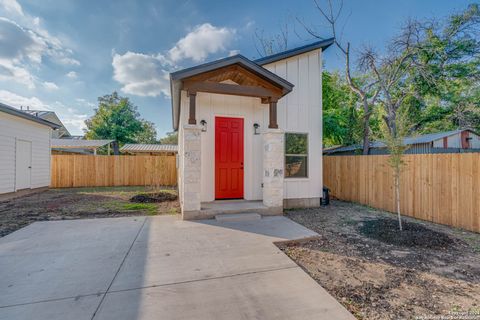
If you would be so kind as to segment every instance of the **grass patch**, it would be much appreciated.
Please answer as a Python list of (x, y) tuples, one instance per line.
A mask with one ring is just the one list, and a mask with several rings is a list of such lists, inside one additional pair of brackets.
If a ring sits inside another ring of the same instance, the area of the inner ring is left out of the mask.
[(157, 212), (157, 207), (155, 204), (151, 203), (125, 203), (123, 204), (122, 205), (122, 209), (129, 211), (137, 211), (142, 210), (147, 211), (149, 215), (155, 215)]

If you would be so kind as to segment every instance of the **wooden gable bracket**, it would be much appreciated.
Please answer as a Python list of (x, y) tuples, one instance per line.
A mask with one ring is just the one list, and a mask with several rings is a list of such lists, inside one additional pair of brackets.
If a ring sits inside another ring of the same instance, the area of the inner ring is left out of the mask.
[(204, 92), (208, 93), (255, 97), (260, 98), (262, 103), (269, 104), (269, 128), (278, 128), (277, 115), (277, 103), (282, 94), (280, 89), (276, 88), (267, 88), (260, 86), (256, 86), (238, 85), (205, 81), (184, 81), (183, 85), (183, 89), (186, 90), (189, 97), (189, 115), (188, 124), (196, 124), (196, 96), (197, 92)]

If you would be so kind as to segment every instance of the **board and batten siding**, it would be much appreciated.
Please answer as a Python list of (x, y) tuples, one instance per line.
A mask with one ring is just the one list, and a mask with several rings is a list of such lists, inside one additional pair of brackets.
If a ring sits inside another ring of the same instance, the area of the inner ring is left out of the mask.
[[(286, 132), (308, 133), (308, 178), (284, 178), (284, 199), (294, 199), (317, 198), (321, 197), (323, 183), (322, 170), (322, 76), (322, 50), (316, 50), (263, 66), (268, 70), (280, 76), (295, 85), (292, 91), (280, 100), (278, 106), (278, 126)], [(268, 108), (265, 111), (268, 116)]]
[[(321, 76), (322, 72), (321, 55), (321, 50), (316, 50), (263, 66), (295, 85), (294, 90), (278, 101), (278, 120), (279, 128), (287, 132), (307, 133), (309, 141), (308, 178), (285, 178), (284, 199), (320, 198), (322, 189), (322, 103)], [(268, 104), (262, 104), (258, 98), (205, 93), (199, 92), (196, 98), (196, 117), (198, 125), (202, 119), (207, 122), (207, 130), (201, 135), (201, 202), (215, 201), (215, 117), (238, 117), (244, 119), (244, 199), (249, 200), (262, 200), (263, 164), (262, 134), (255, 135), (253, 126), (255, 122), (260, 125), (259, 133), (267, 129), (269, 119)], [(179, 141), (182, 141), (183, 125), (188, 123), (188, 116), (189, 100), (184, 90), (181, 96), (181, 106), (179, 132)], [(183, 146), (179, 143), (179, 154), (183, 153)]]
[(1, 112), (0, 113), (0, 194), (6, 193), (15, 192), (15, 160), (16, 140), (23, 140), (32, 142), (32, 151), (31, 188), (36, 188), (49, 186), (50, 182), (50, 139), (51, 131), (50, 127)]

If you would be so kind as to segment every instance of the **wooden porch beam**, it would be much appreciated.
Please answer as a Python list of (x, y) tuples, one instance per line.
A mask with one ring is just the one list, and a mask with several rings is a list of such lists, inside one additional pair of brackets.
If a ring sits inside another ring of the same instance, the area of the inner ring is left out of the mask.
[(265, 98), (273, 97), (278, 98), (281, 96), (281, 93), (259, 86), (255, 86), (237, 85), (203, 81), (205, 82), (185, 82), (182, 89), (192, 92), (205, 92), (210, 93), (232, 95)]
[(269, 101), (269, 124), (268, 128), (273, 129), (278, 129), (277, 114), (277, 100), (273, 99)]
[(197, 124), (196, 119), (196, 92), (189, 91), (188, 93), (189, 99), (189, 115), (188, 124), (195, 125)]

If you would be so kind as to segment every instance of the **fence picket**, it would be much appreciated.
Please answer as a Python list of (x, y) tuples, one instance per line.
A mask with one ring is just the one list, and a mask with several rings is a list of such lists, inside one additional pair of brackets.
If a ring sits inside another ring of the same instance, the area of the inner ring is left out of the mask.
[[(480, 232), (480, 153), (459, 153), (455, 154), (439, 154), (405, 155), (405, 166), (401, 180), (401, 207), (404, 215), (474, 231)], [(324, 156), (324, 183), (330, 190), (332, 196), (342, 200), (351, 201), (390, 211), (395, 211), (395, 200), (392, 169), (388, 166), (388, 155), (371, 155), (369, 156)]]
[(177, 182), (176, 161), (175, 156), (107, 156), (73, 155), (52, 155), (51, 187), (56, 188), (81, 187), (120, 186), (140, 186), (145, 185), (175, 186)]

